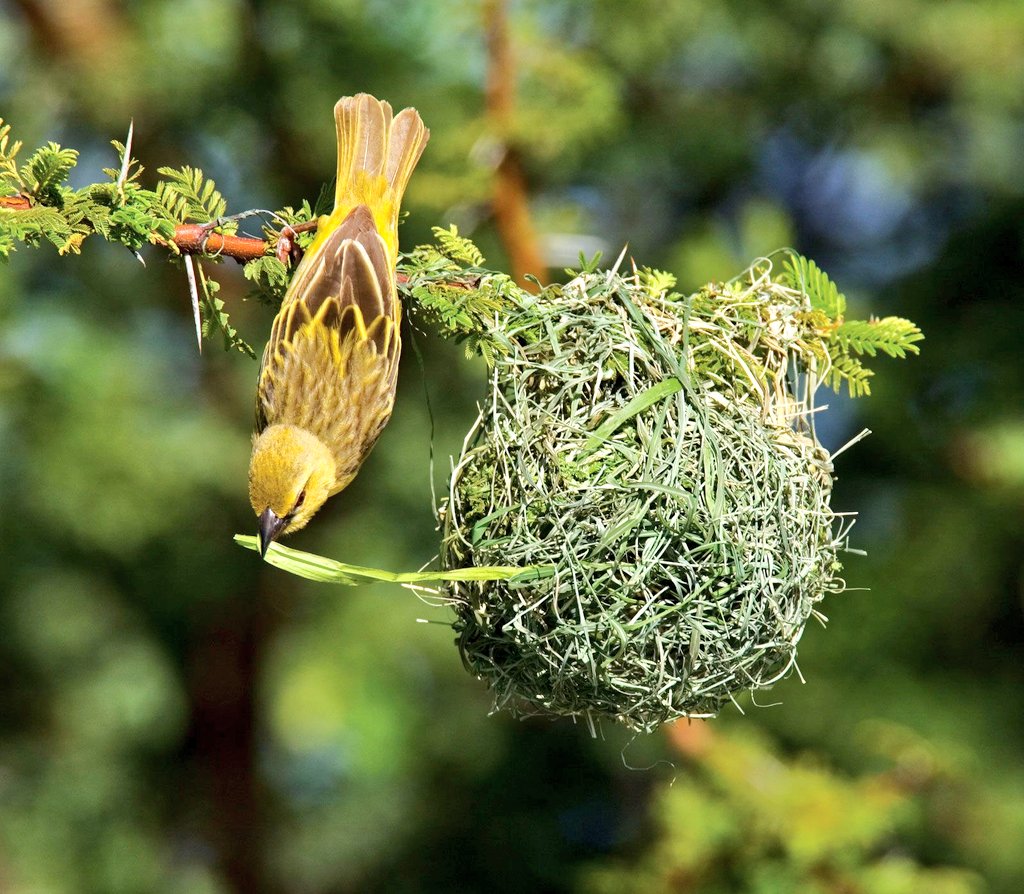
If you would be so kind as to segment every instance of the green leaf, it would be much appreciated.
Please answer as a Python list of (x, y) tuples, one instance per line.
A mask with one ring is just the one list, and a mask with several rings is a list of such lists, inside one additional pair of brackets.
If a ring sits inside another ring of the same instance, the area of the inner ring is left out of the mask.
[(24, 187), (18, 174), (16, 158), (22, 146), (21, 141), (10, 141), (11, 126), (0, 117), (0, 184), (8, 191), (20, 192)]
[(804, 293), (809, 299), (813, 308), (822, 311), (832, 320), (840, 320), (846, 312), (846, 299), (827, 275), (813, 261), (794, 252), (790, 252), (785, 263), (781, 279), (788, 286)]
[(287, 266), (272, 255), (265, 255), (244, 264), (243, 275), (255, 285), (249, 296), (254, 297), (273, 306), (278, 306), (283, 298), (291, 277), (291, 272)]
[(218, 332), (222, 335), (225, 350), (235, 349), (252, 358), (256, 356), (253, 348), (238, 334), (236, 329), (232, 326), (223, 300), (217, 297), (220, 287), (218, 282), (207, 277), (201, 265), (197, 263), (195, 266), (201, 299), (200, 306), (202, 313), (202, 335), (208, 339)]
[(880, 319), (872, 319), (865, 321), (846, 321), (836, 328), (832, 336), (844, 350), (874, 356), (880, 351), (894, 358), (904, 358), (908, 352), (916, 354), (920, 352), (916, 343), (924, 338), (919, 328), (909, 320), (898, 317), (887, 317)]
[[(410, 584), (429, 584), (450, 581), (492, 581), (496, 580), (521, 581), (547, 576), (551, 570), (545, 567), (482, 566), (446, 571), (397, 572), (352, 565), (273, 543), (267, 552), (266, 561), (277, 568), (313, 581), (351, 586), (356, 586), (379, 582)], [(259, 546), (256, 536), (236, 534), (234, 540), (245, 548), (258, 552)]]
[(330, 214), (334, 207), (335, 196), (335, 192), (333, 184), (323, 184), (314, 203), (311, 212), (309, 206), (308, 201), (303, 201), (303, 206), (306, 210), (308, 214), (307, 219)]
[(118, 168), (103, 168), (104, 172), (115, 186), (120, 184), (119, 193), (123, 194), (125, 184), (137, 184), (145, 168), (133, 157), (125, 157), (129, 147), (117, 140), (110, 140), (111, 144), (115, 149), (118, 155)]
[(567, 267), (565, 273), (571, 277), (585, 273), (593, 273), (597, 272), (603, 253), (598, 249), (592, 257), (588, 259), (584, 252), (580, 250), (578, 258), (580, 267), (578, 271)]
[(832, 358), (832, 363), (828, 373), (824, 380), (825, 384), (830, 387), (838, 393), (845, 382), (851, 397), (855, 398), (870, 395), (870, 386), (869, 379), (875, 374), (872, 370), (865, 368), (857, 358), (846, 354), (841, 354)]
[(174, 219), (180, 222), (196, 222), (205, 223), (223, 216), (226, 210), (226, 203), (212, 180), (207, 180), (202, 171), (187, 165), (179, 169), (162, 167), (157, 170), (165, 179), (157, 184), (156, 199)]
[(63, 196), (61, 190), (71, 169), (77, 164), (78, 152), (72, 149), (62, 149), (57, 143), (51, 142), (36, 151), (21, 169), (20, 175), (27, 193), (36, 198), (39, 203), (59, 207), (63, 204)]
[(638, 276), (641, 283), (650, 295), (656, 298), (676, 287), (677, 281), (676, 276), (668, 272), (652, 268), (644, 268), (640, 270)]
[(442, 253), (452, 260), (476, 267), (482, 266), (485, 260), (483, 255), (472, 241), (459, 235), (457, 226), (451, 223), (450, 228), (434, 227), (433, 232)]
[(19, 211), (0, 209), (0, 235), (4, 236), (6, 242), (17, 241), (33, 247), (38, 246), (43, 239), (47, 239), (60, 249), (68, 245), (73, 235), (72, 229), (61, 213), (57, 209), (43, 205), (36, 205), (28, 209)]

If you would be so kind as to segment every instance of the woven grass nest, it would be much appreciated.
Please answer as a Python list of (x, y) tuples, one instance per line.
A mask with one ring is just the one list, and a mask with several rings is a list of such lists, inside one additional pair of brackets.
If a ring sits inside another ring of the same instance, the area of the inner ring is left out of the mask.
[(652, 274), (585, 273), (552, 293), (533, 298), (521, 292), (496, 322), (490, 393), (453, 469), (443, 517), (443, 568), (491, 565), (539, 566), (540, 572), (511, 581), (450, 583), (447, 592), (457, 612), (456, 637), (466, 667), (492, 687), (499, 709), (578, 717), (590, 724), (607, 717), (642, 731), (682, 716), (709, 717), (741, 691), (765, 689), (792, 671), (804, 626), (825, 594), (840, 590), (836, 517), (829, 506), (833, 466), (810, 427), (814, 383), (806, 375), (816, 358), (806, 342), (812, 308), (804, 294), (773, 281), (767, 267), (740, 285), (688, 297), (667, 294)]
[(405, 294), (417, 313), (488, 360), (491, 387), (451, 472), (447, 496), (440, 505), (442, 570), (511, 565), (525, 570), (509, 580), (448, 581), (443, 594), (454, 608), (456, 640), (466, 667), (493, 690), (496, 708), (523, 714), (571, 716), (595, 728), (605, 718), (645, 732), (677, 717), (711, 717), (741, 692), (766, 689), (794, 670), (800, 636), (824, 595), (844, 590), (838, 554), (853, 518), (831, 510), (832, 458), (814, 434), (818, 385), (847, 386), (853, 397), (870, 393), (861, 355), (916, 353), (920, 330), (903, 318), (845, 321), (846, 298), (814, 263), (790, 251), (758, 262), (737, 279), (681, 296), (671, 275), (649, 270), (599, 271), (592, 265), (534, 296), (484, 267), (479, 252), (453, 230), (435, 230), (440, 246), (423, 246), (410, 257)]

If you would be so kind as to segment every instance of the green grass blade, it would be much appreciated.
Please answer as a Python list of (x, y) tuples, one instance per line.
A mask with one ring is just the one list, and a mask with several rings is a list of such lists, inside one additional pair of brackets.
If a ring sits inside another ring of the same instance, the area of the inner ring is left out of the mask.
[(626, 421), (649, 407), (660, 400), (679, 391), (682, 387), (682, 383), (678, 378), (672, 377), (664, 380), (637, 394), (624, 406), (601, 425), (587, 441), (584, 446), (584, 451), (591, 451), (595, 449), (622, 425)]
[[(521, 581), (545, 576), (550, 570), (542, 567), (485, 566), (441, 571), (429, 571), (400, 573), (348, 564), (274, 543), (267, 552), (266, 561), (277, 568), (313, 581), (351, 586), (356, 586), (379, 582), (389, 582), (407, 584), (428, 584), (449, 581), (479, 581), (510, 580)], [(256, 536), (238, 534), (234, 536), (235, 541), (247, 549), (259, 551)]]

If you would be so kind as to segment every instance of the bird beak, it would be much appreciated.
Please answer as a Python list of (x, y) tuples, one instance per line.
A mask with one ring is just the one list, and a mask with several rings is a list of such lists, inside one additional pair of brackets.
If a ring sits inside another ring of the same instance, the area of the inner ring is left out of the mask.
[(275, 541), (287, 523), (287, 519), (278, 517), (269, 507), (259, 516), (259, 536), (261, 557), (265, 557), (271, 542)]

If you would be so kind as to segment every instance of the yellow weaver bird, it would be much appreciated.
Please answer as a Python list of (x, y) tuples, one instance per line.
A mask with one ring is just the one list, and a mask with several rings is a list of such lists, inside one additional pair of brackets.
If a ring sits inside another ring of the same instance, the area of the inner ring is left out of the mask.
[(298, 266), (273, 325), (262, 361), (257, 392), (256, 431), (249, 471), (249, 499), (258, 518), (261, 555), (276, 538), (304, 527), (328, 498), (345, 488), (353, 479), (389, 419), (393, 407), (401, 345), (400, 336), (401, 305), (396, 292), (395, 277), (398, 249), (397, 225), (402, 196), (430, 135), (417, 112), (408, 108), (393, 117), (391, 105), (366, 94), (343, 98), (335, 105), (338, 151), (336, 198), (333, 212), (320, 220), (317, 236)]

